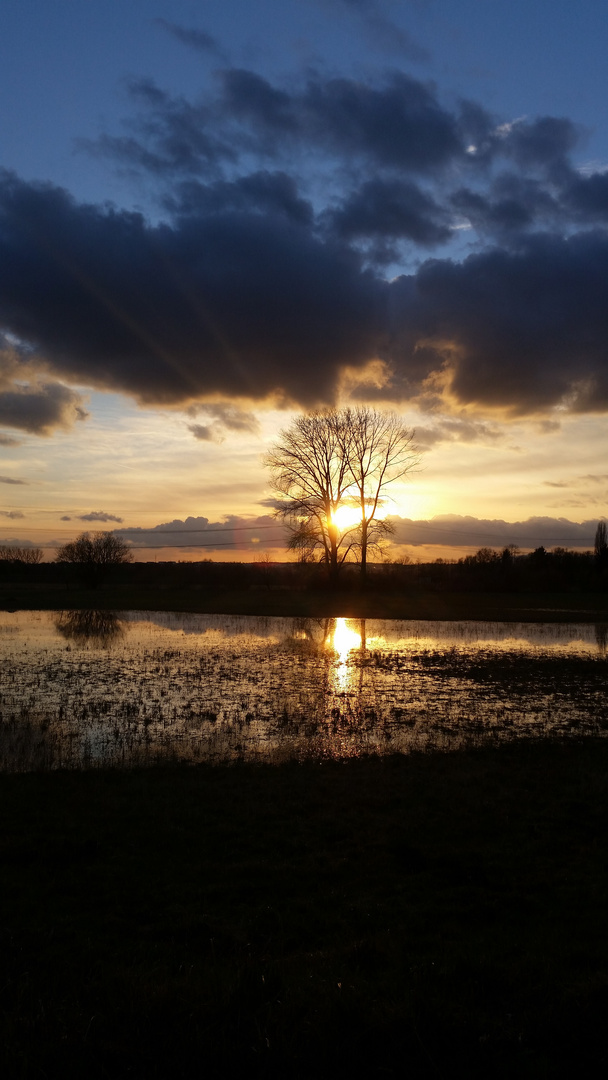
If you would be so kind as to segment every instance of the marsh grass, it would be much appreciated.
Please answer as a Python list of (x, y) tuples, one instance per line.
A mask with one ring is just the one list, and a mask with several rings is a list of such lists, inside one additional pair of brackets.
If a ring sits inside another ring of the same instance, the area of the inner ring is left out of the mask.
[(117, 766), (134, 768), (166, 761), (210, 762), (342, 759), (359, 755), (463, 748), (543, 736), (571, 739), (608, 733), (607, 657), (596, 627), (453, 623), (353, 623), (358, 632), (328, 620), (294, 620), (244, 617), (124, 614), (70, 611), (4, 617), (0, 701), (0, 771)]
[(461, 753), (360, 759), (344, 762), (31, 774), (0, 777), (2, 888), (0, 906), (3, 964), (0, 994), (4, 1075), (14, 1077), (152, 1078), (239, 1075), (298, 1079), (356, 1074), (374, 1077), (561, 1077), (601, 1075), (606, 1071), (605, 1017), (608, 1000), (608, 805), (608, 744), (589, 739), (580, 743), (529, 743)]

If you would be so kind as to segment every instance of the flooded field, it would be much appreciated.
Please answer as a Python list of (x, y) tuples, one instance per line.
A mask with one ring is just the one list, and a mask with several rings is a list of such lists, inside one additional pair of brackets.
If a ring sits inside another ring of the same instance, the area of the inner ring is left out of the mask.
[(161, 760), (203, 761), (317, 759), (462, 747), (525, 738), (598, 736), (608, 731), (607, 625), (322, 620), (127, 612), (0, 612), (0, 769), (4, 771), (151, 764)]

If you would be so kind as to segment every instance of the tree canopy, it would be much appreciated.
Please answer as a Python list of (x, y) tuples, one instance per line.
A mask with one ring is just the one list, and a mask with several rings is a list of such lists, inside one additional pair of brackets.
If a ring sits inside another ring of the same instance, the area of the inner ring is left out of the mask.
[(80, 566), (82, 575), (89, 584), (98, 585), (110, 567), (131, 562), (133, 558), (133, 554), (126, 542), (112, 533), (103, 531), (91, 534), (83, 531), (75, 540), (64, 545), (58, 549), (55, 560), (60, 563), (75, 564)]
[(412, 433), (396, 414), (365, 407), (339, 409), (328, 409), (297, 417), (280, 434), (276, 443), (266, 455), (265, 462), (270, 471), (273, 491), (279, 496), (277, 513), (285, 519), (290, 531), (288, 546), (306, 560), (318, 555), (328, 565), (330, 580), (336, 580), (341, 565), (349, 557), (358, 556), (364, 578), (368, 554), (393, 528), (384, 517), (387, 486), (409, 473), (419, 460)]

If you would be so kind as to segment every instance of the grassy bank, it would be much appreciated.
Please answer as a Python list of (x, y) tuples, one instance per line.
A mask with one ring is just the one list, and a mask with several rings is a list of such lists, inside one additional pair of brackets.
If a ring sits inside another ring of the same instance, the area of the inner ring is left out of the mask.
[(231, 1071), (254, 1077), (335, 1077), (356, 1071), (374, 1077), (565, 1077), (600, 1074), (606, 1069), (605, 1014), (608, 997), (608, 936), (605, 931), (608, 890), (608, 744), (590, 743), (512, 746), (502, 750), (271, 768), (263, 766), (8, 776), (0, 777), (3, 883), (0, 905), (3, 963), (1, 998), (5, 1076), (90, 1078), (227, 1076)]
[(388, 592), (346, 590), (342, 591), (252, 588), (238, 590), (212, 591), (201, 588), (184, 589), (139, 587), (107, 584), (95, 589), (57, 584), (42, 585), (21, 582), (17, 583), (0, 583), (0, 610), (60, 610), (73, 609), (185, 611), (205, 613), (305, 617), (332, 617), (420, 619), (528, 621), (608, 621), (608, 593), (567, 592), (535, 593), (423, 591), (415, 590)]

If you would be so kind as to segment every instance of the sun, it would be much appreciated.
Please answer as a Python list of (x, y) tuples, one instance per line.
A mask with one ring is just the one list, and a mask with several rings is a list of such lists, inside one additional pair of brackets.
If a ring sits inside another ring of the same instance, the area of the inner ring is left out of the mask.
[[(356, 505), (351, 505), (344, 503), (340, 505), (332, 516), (332, 521), (341, 531), (359, 525), (362, 519), (361, 507)], [(376, 509), (375, 517), (378, 521), (386, 516), (387, 510), (384, 506), (379, 505)], [(366, 509), (368, 514), (372, 508), (371, 504), (366, 504)]]
[(361, 520), (361, 511), (360, 507), (343, 504), (337, 508), (332, 517), (333, 523), (341, 530), (360, 524)]

